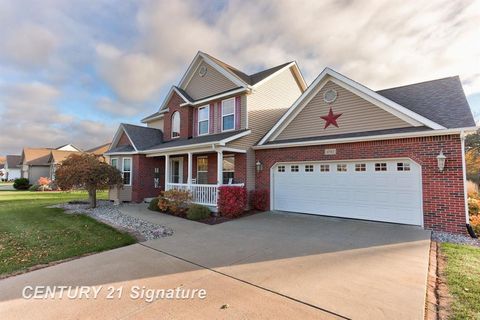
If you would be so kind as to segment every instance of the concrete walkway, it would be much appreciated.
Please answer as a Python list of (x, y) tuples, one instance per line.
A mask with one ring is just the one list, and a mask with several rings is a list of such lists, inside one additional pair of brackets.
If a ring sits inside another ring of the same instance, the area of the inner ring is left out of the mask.
[[(318, 319), (341, 318), (370, 319), (422, 319), (428, 266), (429, 232), (413, 227), (281, 213), (264, 213), (213, 226), (206, 225), (148, 211), (144, 205), (121, 207), (124, 212), (174, 229), (174, 236), (105, 252), (0, 281), (0, 314), (3, 319), (93, 318), (218, 319)], [(25, 285), (82, 285), (102, 287), (99, 299), (22, 300), (21, 292)], [(207, 298), (190, 300), (160, 300), (148, 303), (141, 299), (131, 299), (127, 294), (134, 285), (153, 289), (184, 288), (203, 288), (207, 290)], [(105, 299), (108, 286), (123, 287), (123, 298)]]

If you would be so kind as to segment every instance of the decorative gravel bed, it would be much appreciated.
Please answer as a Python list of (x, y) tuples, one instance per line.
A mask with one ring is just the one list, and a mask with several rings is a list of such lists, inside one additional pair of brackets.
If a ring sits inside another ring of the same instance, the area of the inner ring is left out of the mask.
[(477, 246), (480, 247), (480, 240), (478, 239), (474, 239), (468, 236), (461, 235), (448, 233), (446, 232), (441, 232), (433, 231), (432, 234), (432, 239), (433, 241), (442, 242), (446, 242), (460, 244), (465, 244), (473, 246)]
[(88, 204), (79, 202), (71, 203), (67, 203), (51, 206), (48, 208), (59, 208), (64, 209), (66, 214), (85, 214), (116, 228), (124, 230), (135, 235), (140, 240), (150, 240), (169, 236), (173, 235), (173, 230), (164, 226), (156, 224), (134, 217), (122, 213), (115, 204), (108, 201), (97, 201), (97, 207), (93, 209), (88, 209)]

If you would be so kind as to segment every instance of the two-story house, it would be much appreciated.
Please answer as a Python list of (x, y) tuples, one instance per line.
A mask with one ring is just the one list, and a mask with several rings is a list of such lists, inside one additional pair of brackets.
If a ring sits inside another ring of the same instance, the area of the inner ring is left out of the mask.
[(296, 62), (291, 62), (250, 75), (199, 51), (177, 86), (172, 87), (157, 112), (143, 119), (146, 126), (121, 124), (106, 155), (111, 156), (111, 164), (123, 171), (124, 187), (110, 192), (111, 200), (140, 202), (146, 198), (157, 196), (161, 189), (185, 189), (191, 191), (195, 202), (216, 208), (218, 186), (224, 184), (245, 185), (248, 190), (267, 190), (270, 195), (270, 209), (274, 210), (414, 225), (435, 230), (464, 233), (469, 220), (465, 183), (464, 139), (466, 134), (477, 129), (459, 78), (451, 77), (375, 91), (327, 67), (307, 89)]
[(123, 172), (124, 180), (124, 189), (110, 191), (111, 200), (139, 202), (146, 198), (157, 196), (162, 189), (189, 189), (195, 201), (215, 208), (217, 201), (217, 189), (221, 184), (244, 185), (250, 190), (254, 189), (256, 164), (254, 152), (252, 148), (302, 93), (307, 87), (296, 62), (290, 62), (249, 75), (203, 52), (198, 52), (177, 86), (172, 86), (158, 111), (142, 120), (146, 127), (127, 124), (121, 124), (113, 140), (111, 149), (106, 153), (111, 159), (111, 163)]

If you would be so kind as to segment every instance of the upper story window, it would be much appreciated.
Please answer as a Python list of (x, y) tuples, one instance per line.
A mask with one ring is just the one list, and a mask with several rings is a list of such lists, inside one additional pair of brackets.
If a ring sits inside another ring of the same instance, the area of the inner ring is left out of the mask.
[(177, 111), (173, 113), (171, 121), (171, 134), (172, 138), (176, 138), (180, 136), (180, 113)]
[(222, 131), (227, 131), (236, 129), (235, 128), (235, 98), (229, 98), (231, 99), (223, 100), (222, 103)]
[(200, 107), (198, 110), (198, 135), (202, 135), (210, 133), (209, 132), (209, 115), (210, 117), (209, 110), (209, 105), (205, 105), (207, 106)]

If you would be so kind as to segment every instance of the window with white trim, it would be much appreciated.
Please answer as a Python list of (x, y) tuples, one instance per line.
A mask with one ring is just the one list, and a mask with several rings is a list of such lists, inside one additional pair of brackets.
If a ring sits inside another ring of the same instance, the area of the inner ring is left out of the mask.
[(291, 172), (299, 172), (299, 165), (291, 165), (290, 170), (291, 168)]
[(174, 138), (178, 138), (180, 135), (180, 115), (179, 111), (177, 111), (173, 113), (171, 120), (171, 137)]
[(285, 166), (284, 165), (280, 165), (280, 167), (279, 165), (277, 171), (280, 172), (285, 172)]
[(347, 164), (337, 164), (337, 172), (347, 172)]
[(118, 159), (116, 158), (111, 158), (110, 161), (111, 166), (118, 169)]
[(231, 98), (222, 101), (222, 131), (227, 131), (234, 130), (235, 128), (235, 98)]
[(131, 158), (123, 158), (122, 161), (122, 168), (123, 184), (129, 186), (131, 185), (131, 170), (132, 172), (131, 163)]
[(387, 171), (387, 163), (375, 163), (375, 171)]
[(365, 172), (366, 170), (366, 164), (364, 163), (360, 163), (362, 164), (355, 164), (355, 171), (358, 172)]
[(401, 162), (397, 163), (397, 171), (410, 171), (410, 164), (408, 163)]
[(320, 172), (329, 172), (330, 170), (330, 166), (327, 164), (321, 164), (320, 167)]
[(235, 159), (234, 155), (223, 156), (223, 184), (225, 184), (234, 183), (235, 165)]
[(208, 158), (206, 157), (197, 157), (197, 183), (200, 184), (207, 184), (208, 182)]
[(312, 165), (305, 165), (305, 172), (313, 172), (314, 170), (314, 166)]
[(210, 112), (209, 105), (205, 105), (207, 106), (200, 107), (198, 110), (198, 135), (204, 135), (209, 133), (209, 124)]

